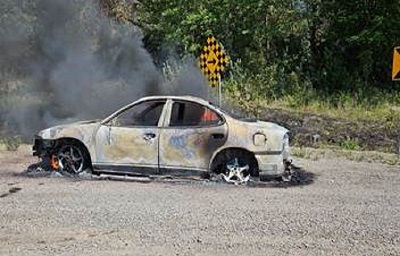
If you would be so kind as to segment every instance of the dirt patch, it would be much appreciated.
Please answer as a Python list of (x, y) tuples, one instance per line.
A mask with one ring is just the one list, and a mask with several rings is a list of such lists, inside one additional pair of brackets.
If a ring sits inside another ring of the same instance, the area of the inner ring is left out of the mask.
[(18, 187), (13, 187), (11, 188), (10, 188), (8, 193), (1, 194), (0, 197), (1, 198), (8, 196), (14, 193), (16, 193), (21, 190), (23, 189)]

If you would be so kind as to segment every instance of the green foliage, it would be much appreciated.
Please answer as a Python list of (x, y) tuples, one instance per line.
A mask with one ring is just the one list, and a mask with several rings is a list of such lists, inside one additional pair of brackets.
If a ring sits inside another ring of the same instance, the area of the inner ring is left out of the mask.
[(400, 164), (400, 159), (397, 154), (392, 154), (373, 151), (358, 151), (346, 150), (338, 148), (328, 148), (320, 149), (301, 147), (292, 147), (292, 155), (295, 157), (316, 160), (320, 158), (337, 158), (339, 157), (353, 161), (362, 162), (373, 162), (382, 163), (390, 165), (396, 165)]
[[(192, 55), (199, 56), (207, 36), (213, 34), (224, 47), (230, 58), (229, 70), (224, 75), (224, 92), (243, 107), (245, 111), (257, 116), (265, 104), (277, 104), (284, 107), (313, 112), (327, 112), (331, 115), (365, 119), (372, 119), (380, 122), (391, 131), (397, 131), (400, 120), (400, 112), (396, 106), (400, 104), (400, 85), (391, 81), (390, 71), (393, 47), (399, 45), (400, 31), (400, 6), (398, 2), (389, 0), (375, 1), (355, 0), (349, 1), (295, 0), (290, 1), (274, 0), (172, 0), (142, 0), (139, 4), (133, 0), (99, 0), (99, 5), (109, 17), (122, 23), (138, 25), (142, 30), (146, 47), (156, 58), (156, 63), (163, 62), (162, 57), (166, 48), (175, 50), (182, 56)], [(14, 77), (20, 77), (18, 73), (24, 72), (22, 64), (12, 62), (13, 59), (26, 59), (27, 64), (34, 57), (35, 42), (31, 40), (40, 29), (41, 10), (47, 1), (4, 0), (0, 8), (0, 36), (3, 43), (15, 43), (15, 51), (3, 51), (0, 63), (0, 122), (7, 110), (7, 102), (11, 100), (16, 86)], [(172, 80), (179, 70), (168, 63), (163, 63), (163, 71), (167, 76), (167, 80)], [(357, 142), (345, 140), (340, 146), (344, 148), (357, 148)]]
[(354, 139), (350, 138), (347, 138), (339, 142), (339, 147), (344, 150), (351, 150), (355, 151), (360, 150), (361, 146), (360, 148), (358, 141)]
[(115, 0), (99, 0), (102, 7), (105, 12), (108, 16), (113, 18), (119, 22), (124, 23), (134, 23), (135, 21), (135, 13), (137, 8), (137, 4), (139, 4), (135, 1)]
[(5, 144), (7, 150), (10, 151), (17, 151), (19, 147), (22, 143), (22, 138), (20, 136), (16, 135), (17, 136), (7, 137), (3, 139), (3, 143)]
[(224, 84), (224, 92), (228, 94), (237, 104), (241, 106), (243, 110), (257, 117), (261, 109), (261, 103), (264, 103), (266, 99), (272, 100), (277, 98), (281, 93), (277, 84), (277, 66), (266, 66), (262, 73), (252, 75), (247, 73), (241, 68), (239, 64), (236, 64), (232, 69), (231, 76)]
[(309, 158), (309, 154), (308, 153), (304, 148), (300, 147), (293, 147), (291, 152), (293, 157), (306, 158), (308, 159)]
[(316, 88), (330, 92), (344, 91), (355, 92), (369, 88), (376, 88), (388, 90), (392, 90), (394, 85), (390, 80), (390, 69), (393, 46), (399, 43), (400, 31), (392, 28), (400, 26), (400, 21), (393, 17), (398, 17), (400, 13), (400, 6), (395, 2), (386, 0), (382, 1), (366, 1), (356, 0), (354, 1), (324, 1), (318, 4), (319, 15), (314, 17), (314, 24), (323, 36), (318, 42), (318, 36), (311, 40), (311, 44), (315, 43), (315, 51), (313, 71), (317, 74), (314, 79)]
[[(400, 30), (394, 28), (400, 27), (400, 5), (392, 1), (346, 1), (296, 0), (291, 1), (271, 0), (262, 1), (226, 0), (197, 1), (181, 0), (170, 1), (164, 0), (148, 0), (141, 3), (138, 12), (138, 23), (143, 29), (146, 39), (146, 46), (156, 57), (165, 45), (178, 47), (183, 55), (190, 54), (198, 56), (207, 36), (213, 33), (224, 46), (232, 61), (232, 66), (239, 64), (247, 78), (234, 77), (237, 83), (245, 82), (245, 85), (237, 86), (234, 81), (228, 83), (233, 86), (230, 91), (244, 90), (240, 93), (253, 100), (254, 95), (261, 95), (256, 98), (272, 99), (283, 98), (293, 107), (312, 104), (313, 99), (317, 98), (339, 108), (341, 103), (350, 101), (342, 97), (352, 97), (351, 102), (364, 105), (365, 99), (373, 99), (372, 104), (378, 104), (380, 97), (374, 97), (377, 93), (382, 95), (400, 88), (390, 80), (390, 69), (393, 45), (399, 44)], [(260, 83), (266, 83), (267, 93), (260, 94)], [(275, 73), (270, 77), (270, 69)]]
[[(177, 49), (179, 54), (184, 55), (192, 54), (198, 56), (209, 34), (215, 35), (230, 57), (232, 66), (239, 64), (249, 80), (248, 84), (255, 84), (254, 94), (258, 94), (261, 82), (267, 82), (268, 92), (257, 98), (285, 98), (293, 107), (310, 104), (315, 95), (331, 104), (336, 104), (334, 99), (346, 95), (357, 96), (356, 102), (360, 102), (377, 92), (381, 94), (400, 90), (400, 86), (390, 81), (390, 69), (393, 46), (399, 45), (400, 31), (396, 28), (400, 26), (400, 6), (397, 2), (388, 0), (376, 1), (353, 0), (349, 1), (294, 0), (290, 1), (274, 0), (197, 0), (145, 0), (141, 1), (129, 0), (99, 0), (99, 5), (106, 15), (123, 23), (132, 23), (140, 26), (145, 37), (146, 46), (154, 56), (162, 55), (165, 46)], [(2, 40), (16, 40), (15, 52), (3, 52), (0, 68), (1, 75), (21, 72), (21, 66), (11, 61), (16, 55), (28, 58), (36, 43), (25, 39), (33, 38), (38, 29), (37, 19), (42, 15), (41, 8), (45, 6), (45, 1), (32, 1), (18, 0), (19, 4), (9, 0), (4, 0), (0, 9), (0, 33)], [(2, 77), (2, 82), (13, 78)], [(272, 78), (269, 70), (274, 70)], [(22, 41), (26, 45), (17, 45)]]
[[(301, 12), (293, 8), (291, 3), (274, 0), (266, 1), (243, 1), (223, 0), (199, 1), (179, 0), (175, 1), (159, 0), (147, 0), (140, 5), (138, 16), (139, 23), (148, 39), (146, 43), (148, 48), (153, 51), (159, 51), (163, 45), (181, 45), (186, 53), (198, 55), (208, 35), (213, 33), (224, 47), (233, 61), (242, 60), (243, 68), (253, 73), (264, 70), (265, 64), (277, 64), (277, 59), (284, 65), (292, 65), (292, 61), (297, 61), (296, 66), (300, 65), (298, 57), (301, 46), (300, 42), (306, 37), (306, 21)], [(295, 49), (290, 49), (290, 45), (294, 45)]]

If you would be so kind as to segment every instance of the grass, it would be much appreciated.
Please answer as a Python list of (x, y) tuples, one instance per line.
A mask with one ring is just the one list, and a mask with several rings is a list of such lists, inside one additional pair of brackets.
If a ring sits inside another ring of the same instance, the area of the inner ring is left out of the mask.
[(15, 135), (17, 136), (6, 137), (2, 139), (1, 144), (3, 144), (5, 147), (7, 151), (17, 151), (21, 144), (22, 144), (22, 140), (21, 136)]
[(392, 103), (384, 100), (380, 103), (376, 105), (370, 106), (360, 105), (355, 103), (351, 103), (344, 104), (340, 106), (334, 106), (331, 104), (319, 101), (317, 99), (313, 101), (303, 105), (292, 106), (289, 102), (284, 99), (280, 99), (282, 100), (266, 101), (260, 106), (269, 105), (267, 106), (271, 107), (279, 108), (291, 111), (314, 113), (334, 118), (342, 118), (352, 120), (366, 120), (375, 121), (398, 122), (400, 121), (400, 104)]
[(338, 143), (340, 148), (344, 150), (348, 150), (357, 151), (361, 148), (357, 140), (349, 138), (344, 139), (346, 140), (341, 141)]
[(364, 151), (346, 150), (336, 147), (320, 148), (298, 147), (292, 147), (292, 156), (294, 157), (308, 159), (316, 161), (323, 158), (328, 158), (328, 159), (341, 157), (352, 161), (359, 162), (368, 162), (381, 163), (391, 165), (400, 165), (400, 156), (396, 154), (392, 154), (374, 151)]
[[(298, 146), (311, 146), (304, 141), (305, 136), (311, 136), (315, 134), (321, 135), (325, 143), (343, 150), (357, 151), (362, 150), (376, 150), (393, 153), (397, 152), (400, 135), (400, 91), (390, 93), (368, 88), (358, 90), (358, 93), (342, 92), (330, 95), (319, 93), (310, 86), (295, 83), (292, 89), (287, 85), (284, 89), (277, 88), (277, 84), (267, 79), (258, 77), (250, 78), (238, 76), (240, 81), (227, 80), (225, 85), (224, 98), (230, 106), (235, 106), (242, 111), (244, 115), (263, 119), (268, 115), (268, 111), (274, 111), (273, 121), (302, 132), (303, 137)], [(291, 124), (290, 120), (304, 121), (308, 127), (296, 126), (296, 122)], [(278, 114), (281, 110), (283, 119), (281, 123)], [(306, 134), (310, 131), (314, 134)]]
[(393, 128), (398, 128), (400, 121), (400, 91), (390, 92), (385, 92), (375, 88), (367, 88), (363, 87), (355, 92), (349, 92), (325, 93), (316, 91), (309, 83), (300, 82), (296, 75), (294, 79), (279, 83), (272, 78), (277, 73), (273, 69), (263, 75), (255, 76), (243, 75), (240, 71), (236, 74), (235, 79), (228, 79), (224, 85), (224, 94), (229, 98), (237, 102), (247, 110), (251, 110), (255, 112), (266, 107), (278, 108), (294, 112), (318, 114), (334, 118), (342, 118), (352, 120), (366, 120), (383, 122), (388, 126), (393, 126)]
[[(372, 130), (377, 131), (381, 134), (386, 134), (391, 141), (390, 145), (383, 143), (377, 144), (376, 147), (369, 145), (369, 150), (378, 150), (386, 152), (395, 152), (396, 143), (393, 139), (397, 134), (400, 138), (400, 92), (390, 94), (388, 93), (363, 93), (364, 97), (343, 93), (329, 97), (319, 97), (315, 91), (300, 90), (280, 97), (267, 95), (267, 97), (260, 96), (260, 94), (243, 90), (237, 88), (233, 89), (226, 89), (224, 98), (232, 102), (242, 110), (247, 115), (259, 118), (263, 118), (266, 109), (282, 110), (288, 113), (296, 119), (302, 120), (311, 115), (321, 117), (322, 120), (335, 119), (335, 131), (345, 131), (350, 129), (348, 136), (358, 137), (359, 135), (364, 139), (369, 136), (373, 136)], [(363, 148), (357, 138), (336, 138), (335, 144), (340, 148), (346, 150), (362, 150)], [(319, 128), (321, 133), (328, 131), (330, 127), (323, 126)], [(355, 126), (348, 127), (348, 123)], [(357, 129), (361, 132), (357, 134)], [(229, 87), (229, 83), (225, 86)]]

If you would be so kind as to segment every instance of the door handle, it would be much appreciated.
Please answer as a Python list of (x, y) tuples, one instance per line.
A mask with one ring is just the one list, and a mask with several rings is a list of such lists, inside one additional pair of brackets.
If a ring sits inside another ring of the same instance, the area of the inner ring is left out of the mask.
[(154, 133), (146, 133), (143, 135), (143, 139), (147, 141), (155, 138), (156, 136), (156, 134)]
[(214, 139), (222, 139), (226, 136), (224, 134), (220, 133), (213, 133), (215, 134), (211, 134), (211, 138)]

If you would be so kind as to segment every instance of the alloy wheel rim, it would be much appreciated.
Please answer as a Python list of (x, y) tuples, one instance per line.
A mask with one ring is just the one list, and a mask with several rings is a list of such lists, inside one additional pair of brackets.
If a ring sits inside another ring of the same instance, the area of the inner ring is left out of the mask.
[(63, 147), (62, 147), (58, 155), (58, 158), (61, 170), (64, 171), (76, 174), (82, 172), (83, 168), (83, 162), (84, 160), (83, 155), (81, 151), (78, 147), (72, 145), (68, 145)]
[(250, 167), (247, 163), (243, 164), (240, 164), (238, 158), (234, 158), (233, 160), (227, 163), (226, 168), (226, 173), (223, 173), (222, 176), (226, 182), (231, 183), (237, 184), (241, 184), (245, 183), (250, 180), (250, 175), (249, 171)]

